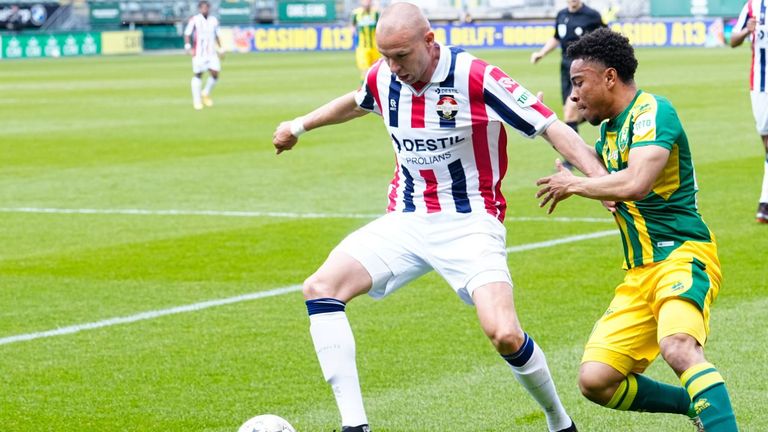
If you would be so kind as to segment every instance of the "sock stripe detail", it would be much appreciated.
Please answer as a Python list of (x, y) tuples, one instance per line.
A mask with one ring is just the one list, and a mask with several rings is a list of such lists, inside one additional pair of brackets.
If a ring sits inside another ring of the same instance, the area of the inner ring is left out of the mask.
[(623, 400), (626, 394), (628, 386), (626, 378), (619, 384), (619, 386), (615, 393), (609, 402), (605, 405), (607, 408), (616, 409), (620, 404)]
[(623, 411), (628, 411), (637, 396), (638, 388), (637, 378), (633, 374), (629, 374), (626, 379), (628, 383), (626, 395), (619, 405), (617, 409)]
[(719, 384), (724, 384), (724, 380), (719, 372), (714, 371), (693, 379), (685, 386), (692, 400), (698, 397), (702, 393)]
[(517, 367), (521, 367), (526, 364), (533, 354), (535, 344), (532, 338), (531, 338), (526, 334), (524, 334), (525, 338), (523, 343), (520, 349), (516, 352), (512, 354), (501, 356), (512, 366)]
[(714, 365), (708, 362), (704, 362), (691, 367), (682, 374), (680, 379), (684, 386), (688, 381), (690, 381), (693, 376), (709, 369), (716, 369)]
[(346, 304), (339, 300), (331, 298), (319, 298), (321, 299), (306, 300), (306, 305), (308, 313), (311, 316), (317, 314), (337, 312), (344, 312)]
[(694, 374), (690, 377), (683, 383), (684, 387), (688, 388), (690, 384), (702, 377), (709, 374), (715, 372), (716, 374), (717, 370), (716, 368), (709, 368), (707, 369), (702, 371), (695, 374)]

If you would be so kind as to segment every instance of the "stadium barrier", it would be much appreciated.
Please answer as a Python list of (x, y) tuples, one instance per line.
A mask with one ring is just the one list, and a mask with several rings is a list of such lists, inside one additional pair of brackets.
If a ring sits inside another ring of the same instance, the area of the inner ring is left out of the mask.
[[(292, 26), (288, 25), (245, 27), (234, 27), (225, 35), (230, 39), (223, 44), (239, 52), (314, 51), (350, 50), (354, 48), (354, 32), (349, 26), (320, 24), (307, 26)], [(722, 19), (705, 18), (701, 19), (684, 18), (680, 19), (649, 19), (629, 21), (618, 21), (611, 24), (611, 28), (624, 34), (638, 47), (693, 47), (716, 46), (724, 44)], [(452, 25), (434, 25), (434, 32), (439, 43), (474, 49), (479, 48), (512, 48), (529, 49), (541, 47), (554, 33), (554, 27), (551, 23), (531, 22), (505, 22), (493, 23)]]
[(115, 31), (113, 32), (76, 32), (41, 34), (37, 33), (10, 35), (0, 35), (0, 59), (60, 57), (91, 56), (102, 55), (134, 54), (143, 52), (142, 39), (142, 31)]

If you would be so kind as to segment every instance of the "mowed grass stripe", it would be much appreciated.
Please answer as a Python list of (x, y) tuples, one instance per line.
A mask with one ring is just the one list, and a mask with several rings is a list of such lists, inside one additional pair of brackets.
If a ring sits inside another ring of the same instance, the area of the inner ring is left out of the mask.
[[(374, 219), (382, 215), (379, 214), (343, 213), (305, 213), (258, 211), (212, 210), (148, 209), (107, 209), (85, 208), (78, 209), (70, 208), (5, 207), (4, 207), (0, 209), (0, 213), (66, 214), (79, 214), (124, 215), (167, 216), (211, 216), (257, 218), (263, 217), (274, 218), (303, 219)], [(507, 217), (504, 221), (515, 222), (556, 222), (613, 223), (614, 219), (589, 217), (551, 217), (543, 216), (541, 217)]]
[[(99, 321), (62, 327), (57, 329), (11, 336), (0, 338), (0, 345), (4, 345), (38, 339), (72, 334), (84, 331), (154, 319), (170, 315), (195, 312), (210, 308), (297, 292), (301, 289), (301, 284), (285, 287), (220, 299), (211, 300), (192, 304), (157, 310), (148, 311), (128, 316), (111, 318)], [(570, 243), (604, 237), (615, 234), (616, 230), (610, 230), (561, 238), (548, 241), (514, 246), (507, 248), (507, 252), (514, 253), (557, 246)]]

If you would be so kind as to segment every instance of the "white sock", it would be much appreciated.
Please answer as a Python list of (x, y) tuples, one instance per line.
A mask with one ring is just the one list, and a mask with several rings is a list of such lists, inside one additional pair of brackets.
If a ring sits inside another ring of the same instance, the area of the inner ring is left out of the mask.
[(764, 171), (764, 176), (760, 201), (762, 203), (768, 203), (768, 156), (766, 156), (765, 166)]
[(201, 104), (201, 91), (202, 81), (200, 77), (193, 76), (191, 83), (191, 87), (193, 99), (193, 104)]
[[(549, 431), (558, 431), (567, 428), (571, 425), (571, 420), (565, 410), (558, 396), (543, 352), (533, 340), (526, 335), (526, 340), (519, 352), (508, 356), (503, 356), (510, 365), (517, 380), (539, 404), (545, 413)], [(528, 356), (528, 360), (524, 364), (518, 365)]]
[(342, 426), (356, 426), (368, 423), (364, 408), (356, 365), (355, 352), (355, 340), (345, 312), (331, 312), (310, 315), (310, 331), (322, 371), (327, 382), (331, 385), (341, 416)]
[(210, 95), (216, 83), (217, 83), (217, 79), (216, 79), (211, 76), (209, 76), (206, 82), (206, 85), (204, 91), (203, 89), (203, 94), (207, 96)]

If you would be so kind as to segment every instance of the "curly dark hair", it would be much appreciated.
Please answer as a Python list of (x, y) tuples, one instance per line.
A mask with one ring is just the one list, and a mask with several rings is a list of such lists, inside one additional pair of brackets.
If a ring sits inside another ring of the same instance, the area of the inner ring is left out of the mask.
[(607, 28), (600, 28), (582, 37), (568, 47), (566, 56), (573, 60), (580, 59), (600, 63), (606, 67), (615, 69), (620, 79), (626, 83), (633, 81), (638, 62), (628, 38)]

